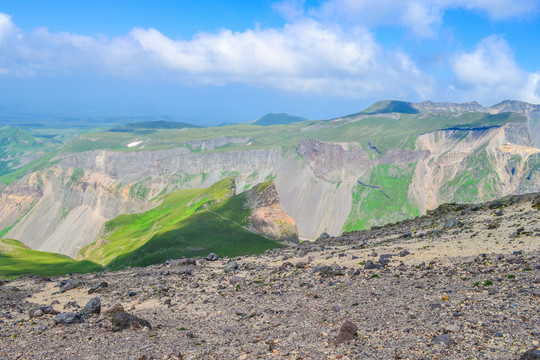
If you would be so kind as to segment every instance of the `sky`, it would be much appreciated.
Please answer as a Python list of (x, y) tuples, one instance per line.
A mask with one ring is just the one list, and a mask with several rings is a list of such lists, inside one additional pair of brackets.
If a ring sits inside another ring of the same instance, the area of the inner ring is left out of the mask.
[(253, 120), (269, 112), (283, 112), (315, 119), (332, 118), (360, 111), (378, 100), (393, 99), (416, 102), (425, 100), (460, 102), (476, 101), (488, 106), (509, 98), (540, 104), (540, 0), (314, 0), (256, 1), (186, 0), (182, 1), (24, 0), (0, 0), (0, 114), (42, 114), (71, 117), (114, 116), (169, 116), (174, 119), (204, 125)]

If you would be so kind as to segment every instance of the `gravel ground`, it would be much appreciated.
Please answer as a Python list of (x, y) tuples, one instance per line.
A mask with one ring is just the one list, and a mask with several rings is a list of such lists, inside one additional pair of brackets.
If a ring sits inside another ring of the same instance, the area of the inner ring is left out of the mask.
[[(540, 232), (538, 196), (512, 197), (480, 206), (445, 206), (425, 217), (367, 231), (351, 233), (335, 238), (323, 236), (316, 242), (267, 252), (263, 255), (213, 261), (197, 259), (195, 265), (182, 261), (120, 271), (50, 278), (25, 277), (0, 284), (0, 359), (538, 359), (533, 353), (540, 341)], [(71, 320), (82, 321), (70, 324), (56, 323), (68, 317), (52, 313), (48, 305), (60, 313), (79, 313), (89, 300), (97, 297), (101, 302), (101, 315), (94, 306), (80, 317), (73, 315)], [(103, 314), (113, 304), (121, 304), (125, 312)]]

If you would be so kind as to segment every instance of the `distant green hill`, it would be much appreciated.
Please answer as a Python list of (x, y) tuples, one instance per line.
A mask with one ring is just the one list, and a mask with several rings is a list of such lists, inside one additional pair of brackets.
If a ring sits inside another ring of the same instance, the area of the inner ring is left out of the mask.
[(299, 122), (307, 121), (310, 120), (304, 117), (290, 115), (283, 113), (276, 114), (274, 113), (269, 113), (261, 118), (254, 122), (253, 125), (265, 126), (278, 125), (284, 125)]
[(200, 126), (193, 125), (188, 123), (168, 121), (164, 120), (158, 121), (152, 121), (136, 122), (132, 123), (109, 129), (109, 132), (148, 132), (153, 130), (166, 129), (173, 129), (196, 128), (200, 128)]
[(44, 252), (29, 249), (26, 245), (16, 240), (8, 239), (0, 239), (0, 277), (12, 277), (27, 274), (34, 274), (46, 276), (51, 276), (62, 275), (72, 273), (84, 273), (103, 270), (102, 266), (87, 260), (81, 261), (74, 260), (64, 255), (54, 253)]
[(281, 247), (278, 243), (246, 230), (251, 210), (247, 205), (246, 193), (234, 195), (234, 180), (224, 179), (205, 189), (189, 189), (176, 191), (163, 196), (160, 205), (144, 213), (119, 216), (106, 223), (107, 237), (82, 249), (80, 253), (82, 257), (99, 263), (113, 269), (118, 269), (127, 266), (143, 266), (162, 262), (172, 258), (204, 256), (211, 252), (224, 256), (234, 256), (261, 253), (267, 249)]

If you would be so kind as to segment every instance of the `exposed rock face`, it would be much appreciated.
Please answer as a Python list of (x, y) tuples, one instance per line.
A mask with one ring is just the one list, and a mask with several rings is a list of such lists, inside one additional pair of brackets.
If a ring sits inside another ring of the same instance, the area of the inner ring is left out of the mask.
[(194, 149), (202, 151), (211, 151), (228, 144), (246, 145), (252, 140), (248, 137), (233, 138), (229, 137), (222, 136), (214, 139), (204, 140), (196, 140), (184, 142), (184, 144), (188, 145)]
[[(426, 151), (429, 155), (425, 159), (421, 159), (417, 162), (413, 180), (409, 190), (409, 195), (415, 202), (422, 213), (437, 206), (442, 203), (457, 201), (462, 194), (454, 190), (462, 184), (456, 183), (453, 189), (443, 188), (449, 181), (469, 170), (474, 175), (474, 171), (490, 169), (486, 174), (478, 177), (478, 181), (475, 185), (478, 199), (485, 200), (513, 193), (523, 193), (522, 188), (534, 189), (539, 188), (540, 184), (536, 179), (529, 177), (529, 158), (535, 162), (540, 150), (532, 146), (530, 137), (523, 124), (483, 129), (473, 129), (465, 131), (455, 130), (442, 130), (422, 135), (417, 139), (416, 144), (417, 149)], [(475, 158), (479, 151), (485, 152), (485, 160)], [(519, 155), (523, 161), (513, 163), (514, 155)]]
[(346, 150), (339, 144), (327, 143), (312, 139), (304, 139), (296, 148), (297, 153), (303, 158), (313, 171), (317, 177), (330, 182), (339, 182), (350, 176), (357, 176), (364, 172), (373, 165), (367, 156), (365, 150), (357, 148)]
[(105, 174), (113, 178), (130, 182), (137, 181), (149, 176), (169, 176), (173, 174), (183, 174), (194, 175), (204, 173), (210, 173), (218, 171), (229, 172), (235, 171), (240, 173), (249, 172), (262, 167), (273, 167), (280, 156), (278, 149), (236, 151), (212, 153), (190, 153), (188, 149), (182, 147), (173, 149), (150, 151), (124, 152), (101, 150), (70, 155), (63, 158), (59, 165), (63, 167), (78, 167)]
[(252, 214), (249, 219), (252, 229), (261, 234), (273, 239), (294, 243), (299, 243), (298, 235), (298, 231), (295, 220), (285, 212), (280, 203), (280, 198), (273, 182), (258, 194), (251, 194), (250, 202), (253, 209)]

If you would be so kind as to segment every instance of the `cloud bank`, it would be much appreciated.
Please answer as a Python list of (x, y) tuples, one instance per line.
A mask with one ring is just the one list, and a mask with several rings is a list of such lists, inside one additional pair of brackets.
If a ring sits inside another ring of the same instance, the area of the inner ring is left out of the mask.
[(377, 2), (363, 0), (329, 0), (316, 7), (307, 8), (302, 1), (287, 0), (273, 5), (288, 21), (281, 28), (255, 28), (237, 32), (225, 29), (212, 33), (199, 33), (190, 39), (172, 39), (153, 28), (133, 28), (130, 33), (112, 38), (100, 35), (91, 36), (61, 32), (52, 33), (44, 27), (25, 32), (16, 26), (9, 15), (0, 13), (0, 76), (25, 77), (58, 76), (68, 74), (93, 73), (111, 77), (147, 78), (191, 84), (218, 86), (233, 83), (242, 83), (258, 87), (269, 87), (285, 91), (355, 98), (391, 98), (422, 99), (435, 98), (448, 94), (457, 99), (475, 99), (483, 101), (504, 98), (520, 98), (527, 101), (540, 102), (540, 72), (528, 73), (519, 68), (509, 45), (502, 36), (490, 36), (480, 41), (475, 48), (468, 51), (456, 51), (448, 61), (448, 69), (455, 75), (450, 83), (442, 81), (419, 67), (409, 54), (399, 49), (390, 49), (376, 42), (373, 28), (384, 24), (402, 26), (419, 38), (436, 36), (446, 10), (457, 8), (480, 12), (494, 20), (528, 17), (538, 12), (538, 2), (534, 0), (511, 1), (507, 0), (452, 0), (426, 1), (381, 0)]

